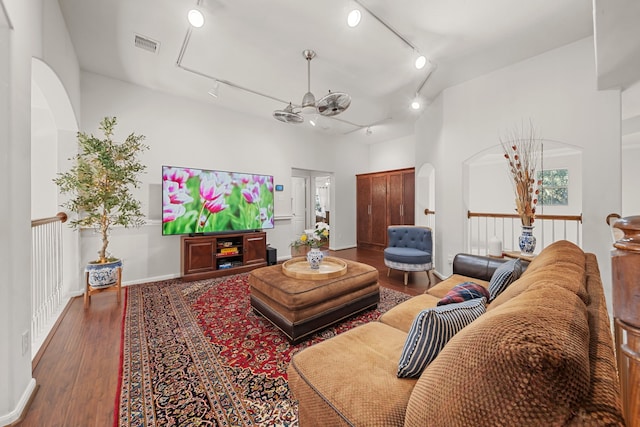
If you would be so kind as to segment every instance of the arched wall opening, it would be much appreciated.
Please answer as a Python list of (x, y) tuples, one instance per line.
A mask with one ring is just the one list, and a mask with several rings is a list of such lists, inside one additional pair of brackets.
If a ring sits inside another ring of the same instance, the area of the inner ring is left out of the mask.
[[(31, 139), (31, 214), (33, 219), (53, 216), (62, 209), (59, 205), (63, 202), (53, 181), (57, 172), (66, 170), (71, 163), (70, 159), (77, 153), (76, 135), (78, 131), (78, 122), (69, 97), (61, 81), (53, 70), (43, 61), (37, 58), (32, 58), (32, 70)], [(79, 233), (64, 225), (63, 230), (63, 291), (66, 298), (79, 295), (83, 292), (82, 281), (82, 269), (79, 253)]]
[[(502, 146), (498, 144), (473, 155), (463, 162), (463, 201), (465, 210), (475, 213), (516, 214), (515, 193)], [(580, 215), (583, 210), (582, 184), (583, 176), (583, 148), (555, 140), (542, 139), (538, 162), (536, 166), (536, 174), (552, 171), (563, 171), (568, 178), (566, 188), (567, 198), (565, 203), (555, 204), (549, 203), (536, 205), (536, 214), (557, 215)], [(469, 221), (464, 230), (464, 238), (467, 243), (467, 250), (473, 253), (480, 248), (489, 246), (484, 236), (497, 236), (507, 244), (521, 233), (518, 220), (515, 227), (505, 226), (498, 220), (489, 220), (477, 226), (487, 229), (479, 233), (471, 232)], [(543, 226), (537, 223), (534, 233), (540, 242), (543, 235), (551, 236), (558, 231), (551, 228), (557, 226), (550, 221)], [(566, 239), (576, 242), (583, 240), (576, 228), (568, 227), (566, 231)], [(536, 252), (543, 248), (539, 247)]]

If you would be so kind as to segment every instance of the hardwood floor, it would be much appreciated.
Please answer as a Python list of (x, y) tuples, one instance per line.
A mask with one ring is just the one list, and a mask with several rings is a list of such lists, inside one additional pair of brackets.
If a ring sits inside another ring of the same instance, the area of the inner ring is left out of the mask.
[[(105, 427), (113, 425), (115, 399), (118, 382), (121, 332), (124, 303), (117, 306), (115, 293), (107, 292), (93, 295), (90, 309), (84, 310), (82, 297), (76, 298), (70, 302), (56, 329), (52, 334), (46, 348), (36, 360), (33, 372), (38, 388), (24, 419), (15, 425), (25, 427), (59, 426), (72, 427)], [(374, 266), (379, 270), (379, 285), (414, 295), (423, 293), (429, 286), (426, 273), (410, 273), (408, 286), (403, 286), (403, 272), (393, 271), (388, 278), (381, 251), (349, 249), (330, 253), (331, 255), (361, 262)], [(432, 285), (439, 280), (431, 274)]]

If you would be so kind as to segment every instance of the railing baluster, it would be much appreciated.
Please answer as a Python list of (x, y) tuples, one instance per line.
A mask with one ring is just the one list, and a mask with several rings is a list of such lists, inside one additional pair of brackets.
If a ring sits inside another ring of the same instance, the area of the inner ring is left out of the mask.
[(62, 293), (63, 278), (62, 271), (63, 260), (62, 255), (62, 222), (66, 221), (67, 217), (65, 213), (60, 213), (54, 217), (32, 220), (32, 264), (31, 268), (32, 310), (31, 330), (32, 352), (32, 357), (36, 354), (42, 342), (57, 319), (56, 317), (63, 308)]
[[(496, 236), (498, 235), (497, 226), (497, 220), (502, 221), (502, 232), (501, 236), (504, 250), (517, 250), (518, 246), (518, 238), (520, 234), (519, 222), (519, 216), (515, 214), (487, 213), (480, 213), (468, 211), (468, 218), (469, 252), (473, 253), (474, 249), (481, 255), (481, 233), (482, 221), (485, 221), (484, 226), (485, 241), (484, 242), (485, 249), (484, 254), (488, 253), (488, 240), (490, 231), (488, 222), (490, 218), (493, 218), (493, 231)], [(538, 243), (537, 248), (541, 249), (558, 240), (568, 240), (573, 241), (576, 245), (581, 246), (582, 228), (582, 215), (536, 215), (536, 230), (538, 233)], [(575, 236), (568, 234), (568, 224), (573, 221), (576, 225)], [(510, 236), (506, 236), (505, 222), (508, 218), (511, 222)], [(561, 221), (562, 234), (557, 226), (557, 221)], [(473, 245), (473, 236), (476, 236), (476, 246)], [(511, 242), (510, 247), (506, 246), (509, 239)]]

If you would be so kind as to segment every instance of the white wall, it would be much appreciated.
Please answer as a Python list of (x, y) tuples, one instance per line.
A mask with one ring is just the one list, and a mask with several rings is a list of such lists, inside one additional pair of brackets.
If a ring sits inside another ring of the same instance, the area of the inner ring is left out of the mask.
[[(623, 125), (622, 148), (622, 211), (618, 212), (623, 217), (636, 215), (640, 215), (640, 192), (637, 185), (637, 165), (640, 164), (640, 81), (621, 92), (622, 94), (622, 115)], [(636, 77), (640, 80), (640, 71)]]
[(531, 118), (545, 138), (563, 142), (583, 149), (583, 170), (581, 180), (584, 190), (582, 208), (584, 223), (584, 249), (597, 255), (606, 292), (610, 297), (610, 233), (604, 221), (609, 212), (619, 211), (621, 205), (620, 186), (620, 131), (620, 91), (596, 91), (595, 86), (593, 40), (589, 38), (548, 52), (448, 89), (425, 112), (416, 125), (416, 140), (420, 142), (416, 152), (416, 164), (431, 162), (436, 168), (436, 192), (438, 235), (436, 270), (450, 274), (451, 268), (445, 262), (448, 255), (460, 252), (464, 249), (467, 207), (464, 202), (463, 160), (498, 143), (502, 133)]
[(39, 86), (35, 82), (32, 86), (31, 133), (31, 192), (32, 196), (31, 205), (31, 219), (36, 219), (50, 217), (60, 211), (58, 204), (57, 188), (53, 180), (57, 171), (57, 162), (52, 162), (52, 159), (56, 159), (58, 154), (57, 136), (57, 129), (51, 111)]
[(9, 424), (17, 419), (35, 387), (35, 381), (31, 375), (31, 353), (29, 344), (23, 352), (23, 334), (27, 334), (28, 345), (31, 318), (30, 299), (30, 261), (31, 257), (30, 196), (30, 118), (31, 56), (40, 54), (42, 34), (41, 30), (42, 6), (39, 0), (4, 0), (0, 6), (0, 93), (0, 179), (4, 184), (4, 202), (0, 214), (0, 323), (0, 385), (0, 425)]
[(638, 166), (640, 163), (640, 132), (636, 132), (631, 134), (623, 136), (622, 155), (622, 164), (621, 168), (622, 174), (622, 207), (620, 213), (622, 217), (640, 215), (640, 190), (638, 187)]
[[(362, 162), (353, 160), (366, 158), (366, 145), (339, 143), (324, 134), (311, 132), (272, 120), (244, 115), (215, 106), (169, 95), (91, 73), (83, 72), (81, 76), (82, 98), (82, 131), (97, 133), (98, 122), (107, 114), (118, 118), (115, 138), (122, 139), (132, 132), (146, 136), (145, 143), (151, 147), (141, 159), (148, 166), (147, 173), (141, 177), (142, 187), (137, 193), (145, 212), (160, 211), (161, 205), (153, 206), (148, 202), (155, 200), (150, 191), (158, 191), (161, 180), (161, 165), (170, 165), (247, 172), (273, 175), (276, 183), (285, 183), (284, 192), (276, 192), (275, 215), (287, 217), (291, 214), (290, 176), (292, 168), (334, 172), (335, 200), (331, 200), (332, 212), (332, 244), (334, 248), (355, 246), (355, 209), (350, 206), (355, 203), (355, 172), (362, 167)], [(126, 268), (125, 283), (179, 276), (179, 237), (159, 237), (162, 229), (156, 221), (137, 230), (119, 230), (114, 233), (110, 252), (124, 259)], [(277, 220), (275, 229), (268, 231), (268, 242), (279, 251), (279, 255), (287, 253), (289, 244), (295, 237), (289, 220)], [(97, 236), (88, 230), (82, 232), (81, 250), (83, 261), (94, 259), (98, 247)]]
[(406, 168), (415, 166), (415, 139), (414, 135), (410, 135), (404, 137), (388, 141), (369, 145), (369, 172), (373, 172), (398, 169)]

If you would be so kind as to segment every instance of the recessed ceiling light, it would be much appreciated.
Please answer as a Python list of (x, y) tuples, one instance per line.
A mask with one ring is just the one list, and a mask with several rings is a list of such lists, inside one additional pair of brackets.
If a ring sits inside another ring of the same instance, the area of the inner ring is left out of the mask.
[(360, 10), (356, 9), (355, 9), (348, 13), (347, 22), (348, 26), (352, 28), (356, 27), (359, 24), (361, 20), (361, 14)]
[(421, 108), (421, 104), (419, 100), (417, 99), (411, 103), (411, 108), (415, 110), (419, 110)]
[(188, 20), (191, 25), (196, 28), (201, 28), (204, 24), (204, 17), (201, 11), (200, 11), (196, 9), (193, 9), (188, 12)]
[(416, 69), (422, 69), (426, 65), (427, 61), (426, 57), (422, 55), (419, 55), (416, 59), (415, 61), (415, 65)]

